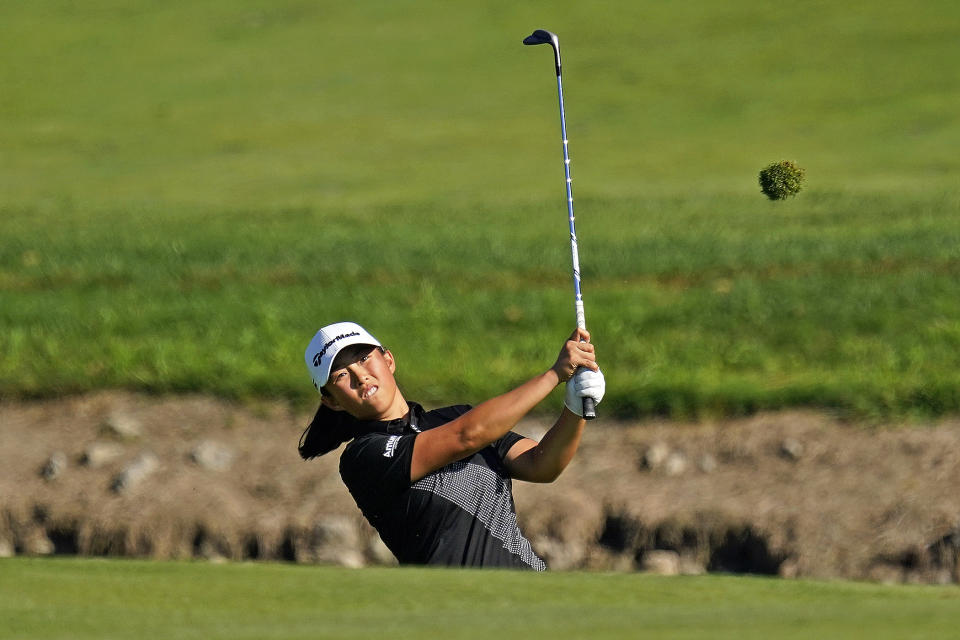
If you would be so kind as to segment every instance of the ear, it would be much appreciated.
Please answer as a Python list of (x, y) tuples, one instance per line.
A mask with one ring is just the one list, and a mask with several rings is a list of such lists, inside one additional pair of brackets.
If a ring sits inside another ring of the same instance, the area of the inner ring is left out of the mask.
[(383, 356), (387, 363), (389, 369), (391, 373), (395, 373), (396, 369), (396, 363), (391, 351), (387, 349), (383, 351)]
[(337, 411), (342, 411), (342, 408), (332, 395), (321, 395), (321, 404), (322, 404), (332, 410)]

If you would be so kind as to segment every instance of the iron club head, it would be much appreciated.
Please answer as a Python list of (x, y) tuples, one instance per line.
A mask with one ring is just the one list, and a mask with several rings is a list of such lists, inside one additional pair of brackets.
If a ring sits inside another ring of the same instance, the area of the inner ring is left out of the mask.
[(559, 77), (561, 73), (561, 61), (558, 37), (553, 33), (549, 31), (541, 29), (537, 29), (529, 36), (523, 40), (523, 44), (528, 45), (550, 44), (554, 52), (556, 73)]
[(523, 44), (528, 45), (534, 45), (550, 43), (554, 48), (558, 47), (558, 39), (556, 35), (551, 32), (541, 29), (537, 29), (529, 36), (523, 40)]

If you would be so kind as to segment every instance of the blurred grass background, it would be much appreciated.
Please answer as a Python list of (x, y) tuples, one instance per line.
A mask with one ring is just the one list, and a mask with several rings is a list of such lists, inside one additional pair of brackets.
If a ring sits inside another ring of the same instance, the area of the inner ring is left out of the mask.
[[(824, 407), (859, 417), (931, 416), (960, 411), (960, 158), (960, 68), (955, 63), (960, 4), (879, 2), (867, 8), (807, 0), (791, 4), (594, 2), (586, 5), (484, 1), (462, 6), (439, 2), (73, 2), (45, 0), (0, 5), (0, 378), (2, 397), (41, 397), (101, 388), (209, 392), (231, 397), (284, 397), (305, 407), (316, 397), (302, 364), (303, 348), (319, 325), (356, 318), (395, 351), (406, 395), (424, 402), (478, 402), (548, 367), (573, 321), (556, 92), (549, 51), (519, 44), (536, 27), (558, 32), (563, 48), (565, 93), (587, 315), (608, 378), (607, 415), (725, 416), (792, 406)], [(780, 158), (795, 160), (808, 171), (806, 188), (791, 201), (770, 203), (759, 194), (757, 171)]]

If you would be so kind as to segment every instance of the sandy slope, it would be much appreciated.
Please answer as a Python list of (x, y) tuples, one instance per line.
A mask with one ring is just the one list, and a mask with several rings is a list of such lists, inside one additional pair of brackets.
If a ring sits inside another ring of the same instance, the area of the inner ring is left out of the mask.
[[(577, 458), (560, 480), (550, 485), (514, 484), (523, 530), (554, 568), (592, 568), (766, 572), (789, 576), (840, 577), (937, 582), (957, 581), (960, 540), (960, 422), (954, 420), (908, 428), (847, 425), (817, 413), (793, 412), (698, 424), (656, 422), (592, 424)], [(241, 406), (205, 397), (159, 397), (109, 392), (60, 400), (0, 403), (0, 553), (132, 554), (159, 557), (262, 558), (353, 564), (389, 562), (374, 533), (363, 522), (336, 472), (336, 454), (311, 462), (300, 461), (295, 446), (309, 415), (293, 413), (282, 404)], [(145, 455), (152, 461), (143, 480), (119, 492), (112, 488), (121, 471)], [(224, 469), (204, 468), (191, 456), (204, 441), (223, 456)], [(82, 461), (94, 443), (112, 443), (115, 457), (95, 468)], [(40, 472), (56, 451), (62, 455), (62, 466), (54, 479), (45, 479)], [(517, 429), (532, 436), (543, 428), (539, 421), (528, 421)], [(127, 426), (135, 433), (124, 436), (115, 432)]]

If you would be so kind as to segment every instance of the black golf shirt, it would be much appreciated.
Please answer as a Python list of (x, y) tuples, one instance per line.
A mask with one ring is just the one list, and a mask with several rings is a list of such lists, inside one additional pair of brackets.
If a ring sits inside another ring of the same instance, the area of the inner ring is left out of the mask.
[(401, 564), (416, 564), (483, 567), (508, 567), (539, 570), (547, 568), (518, 528), (510, 478), (502, 460), (511, 447), (524, 437), (512, 432), (474, 454), (431, 473), (412, 484), (410, 478), (413, 447), (417, 433), (446, 424), (469, 410), (467, 404), (427, 411), (411, 401), (409, 414), (401, 420), (365, 423), (370, 432), (357, 437), (347, 445), (340, 459), (340, 474), (362, 512)]

